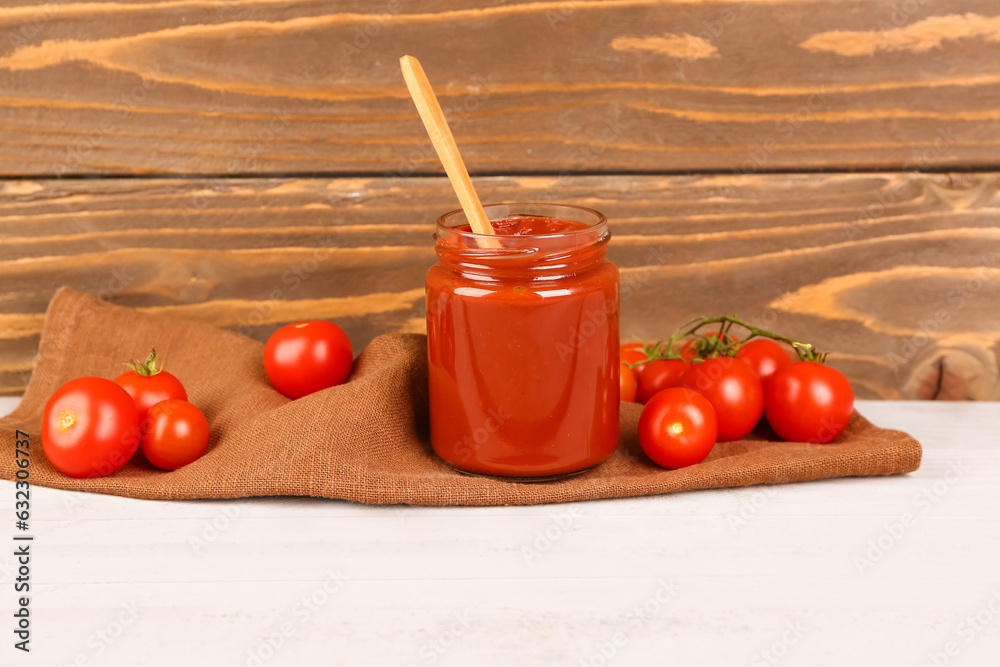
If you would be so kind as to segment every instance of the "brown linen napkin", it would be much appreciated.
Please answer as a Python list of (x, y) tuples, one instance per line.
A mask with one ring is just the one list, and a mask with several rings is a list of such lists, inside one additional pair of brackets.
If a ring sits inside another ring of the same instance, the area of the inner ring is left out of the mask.
[[(43, 486), (153, 499), (227, 498), (281, 495), (326, 497), (375, 504), (458, 505), (513, 505), (652, 495), (688, 490), (792, 482), (846, 476), (886, 475), (917, 470), (921, 459), (921, 444), (905, 433), (875, 427), (856, 412), (844, 433), (828, 446), (779, 442), (772, 433), (753, 433), (747, 440), (717, 445), (706, 462), (676, 471), (661, 469), (646, 459), (635, 437), (640, 405), (622, 404), (622, 444), (612, 458), (592, 471), (555, 482), (521, 483), (457, 474), (434, 455), (427, 438), (426, 337), (410, 333), (378, 336), (360, 355), (348, 383), (291, 402), (269, 386), (262, 366), (263, 344), (210, 326), (151, 315), (114, 305), (64, 287), (55, 294), (46, 314), (35, 371), (19, 407), (0, 422), (0, 478), (15, 479), (15, 428), (32, 435), (31, 482)], [(121, 361), (144, 357), (153, 345), (188, 391), (190, 400), (207, 415), (212, 434), (207, 453), (199, 460), (174, 472), (158, 471), (140, 453), (115, 475), (96, 479), (72, 479), (55, 470), (43, 455), (39, 433), (46, 399), (64, 382), (82, 376), (116, 377)]]

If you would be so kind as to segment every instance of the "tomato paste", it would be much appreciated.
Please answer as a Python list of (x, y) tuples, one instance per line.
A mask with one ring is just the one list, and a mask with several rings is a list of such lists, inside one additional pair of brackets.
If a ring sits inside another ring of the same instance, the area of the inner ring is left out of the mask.
[(485, 207), (497, 235), (474, 235), (460, 210), (439, 218), (436, 248), (439, 260), (428, 273), (426, 283), (428, 326), (431, 438), (434, 451), (451, 466), (471, 473), (528, 478), (560, 476), (588, 469), (609, 458), (619, 441), (618, 270), (605, 257), (610, 235), (605, 217), (591, 209), (553, 204), (504, 204)]

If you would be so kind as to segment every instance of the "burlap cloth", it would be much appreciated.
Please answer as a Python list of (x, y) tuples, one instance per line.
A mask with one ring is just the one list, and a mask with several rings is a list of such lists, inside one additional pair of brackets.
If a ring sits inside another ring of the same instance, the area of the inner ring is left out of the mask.
[[(706, 462), (677, 471), (659, 469), (644, 456), (636, 440), (639, 405), (622, 404), (622, 444), (610, 460), (590, 472), (551, 483), (518, 483), (458, 474), (437, 459), (428, 443), (425, 336), (395, 333), (378, 337), (361, 353), (348, 383), (292, 402), (270, 387), (262, 366), (262, 343), (210, 326), (145, 314), (62, 287), (52, 299), (45, 318), (36, 367), (21, 404), (0, 423), (2, 478), (14, 479), (15, 428), (32, 434), (31, 483), (59, 488), (155, 499), (227, 498), (276, 495), (315, 496), (377, 504), (460, 505), (512, 505), (651, 495), (696, 489), (794, 482), (836, 477), (886, 475), (917, 470), (921, 459), (921, 444), (905, 433), (877, 428), (856, 412), (844, 433), (830, 445), (813, 445), (781, 442), (769, 433), (755, 433), (743, 441), (718, 444)], [(55, 389), (70, 379), (88, 375), (114, 378), (122, 369), (120, 361), (144, 357), (153, 345), (188, 389), (189, 399), (206, 413), (212, 433), (207, 453), (199, 460), (172, 473), (153, 468), (139, 452), (122, 470), (105, 478), (78, 480), (62, 475), (44, 459), (39, 433), (44, 404)]]

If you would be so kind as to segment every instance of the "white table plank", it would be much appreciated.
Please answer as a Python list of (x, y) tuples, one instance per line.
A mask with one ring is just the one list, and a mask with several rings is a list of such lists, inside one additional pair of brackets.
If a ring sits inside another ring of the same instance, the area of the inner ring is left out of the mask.
[[(784, 486), (694, 492), (661, 497), (514, 508), (424, 508), (372, 507), (334, 501), (286, 498), (233, 501), (154, 502), (35, 488), (33, 496), (33, 651), (30, 657), (0, 646), (2, 665), (289, 665), (316, 664), (441, 665), (497, 664), (636, 665), (834, 665), (913, 664), (994, 665), (1000, 651), (1000, 442), (993, 431), (1000, 420), (1000, 404), (859, 403), (861, 411), (880, 425), (908, 430), (925, 444), (924, 464), (917, 473), (889, 478), (843, 479)], [(14, 607), (12, 549), (4, 549), (0, 562), (0, 600), (7, 611)], [(0, 517), (13, 515), (13, 484), (1, 482)], [(3, 519), (0, 539), (10, 540), (14, 521)], [(0, 398), (0, 413), (11, 410), (15, 402)]]

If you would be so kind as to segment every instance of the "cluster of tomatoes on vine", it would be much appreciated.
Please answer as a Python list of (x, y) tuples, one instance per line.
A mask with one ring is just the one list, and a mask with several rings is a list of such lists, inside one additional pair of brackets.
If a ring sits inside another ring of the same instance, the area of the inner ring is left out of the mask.
[[(198, 459), (206, 452), (209, 441), (209, 424), (203, 413), (188, 401), (187, 391), (179, 379), (165, 369), (154, 348), (145, 361), (128, 364), (132, 368), (111, 381), (100, 377), (82, 377), (67, 382), (53, 393), (44, 410), (41, 435), (43, 450), (49, 461), (64, 474), (78, 478), (91, 478), (109, 475), (121, 469), (140, 448), (150, 464), (164, 470), (175, 470)], [(273, 387), (288, 398), (295, 399), (345, 382), (353, 366), (353, 352), (349, 339), (342, 329), (332, 322), (317, 320), (290, 324), (280, 328), (269, 338), (264, 350), (264, 370)]]
[[(846, 426), (853, 412), (854, 394), (847, 377), (825, 363), (825, 357), (809, 344), (755, 327), (731, 315), (712, 318), (698, 318), (681, 326), (669, 339), (655, 343), (631, 343), (621, 346), (620, 390), (622, 400), (645, 404), (637, 427), (640, 444), (647, 455), (660, 466), (675, 469), (699, 463), (707, 457), (717, 442), (735, 441), (746, 437), (764, 417), (776, 434), (786, 441), (823, 444), (834, 440)], [(734, 326), (746, 331), (738, 336), (732, 332)], [(706, 326), (718, 329), (703, 333)]]

